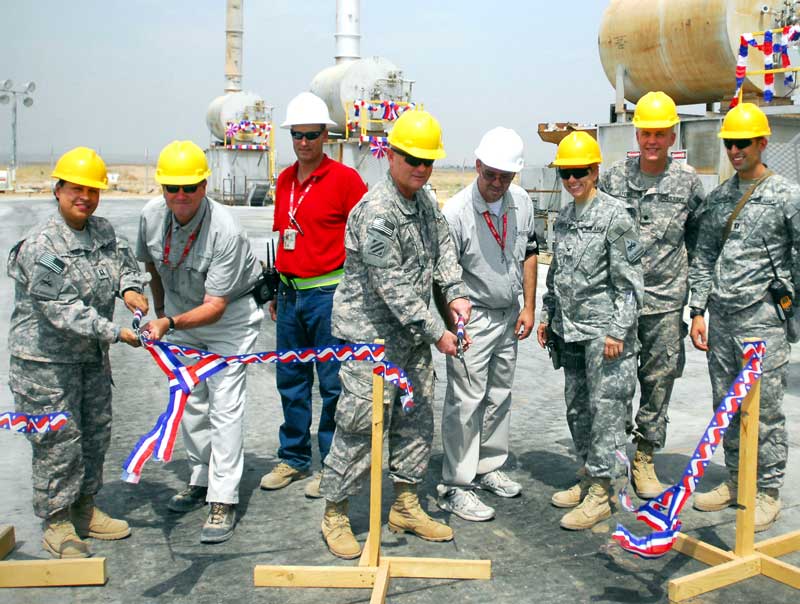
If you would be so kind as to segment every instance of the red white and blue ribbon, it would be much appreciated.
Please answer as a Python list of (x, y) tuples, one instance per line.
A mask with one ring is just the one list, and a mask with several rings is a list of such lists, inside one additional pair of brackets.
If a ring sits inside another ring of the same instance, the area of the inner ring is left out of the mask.
[[(165, 462), (171, 459), (178, 430), (188, 397), (196, 385), (229, 366), (235, 364), (337, 362), (358, 361), (378, 363), (373, 372), (401, 389), (401, 405), (406, 413), (414, 410), (413, 387), (404, 370), (385, 359), (385, 346), (377, 344), (347, 344), (305, 349), (263, 352), (224, 356), (212, 352), (150, 339), (145, 332), (139, 331), (142, 315), (141, 311), (136, 311), (132, 324), (143, 345), (169, 380), (169, 400), (166, 410), (160, 415), (152, 429), (140, 438), (123, 465), (122, 479), (127, 482), (138, 483), (144, 463), (152, 457)], [(198, 359), (193, 366), (185, 366), (177, 356)]]
[[(774, 51), (773, 46), (773, 32), (770, 30), (766, 30), (764, 34), (763, 50), (764, 58), (764, 64), (765, 70), (773, 70), (773, 55)], [(764, 75), (765, 81), (764, 98), (765, 102), (771, 102), (774, 96), (775, 89), (774, 86), (774, 73), (767, 73)]]
[(49, 432), (59, 430), (64, 427), (69, 419), (70, 414), (66, 412), (60, 412), (38, 415), (10, 412), (0, 413), (0, 429), (3, 429), (22, 434), (32, 434)]
[(752, 387), (762, 377), (762, 364), (765, 353), (765, 342), (751, 342), (742, 346), (746, 364), (715, 411), (713, 416), (684, 471), (680, 481), (637, 509), (636, 516), (656, 531), (644, 537), (633, 535), (623, 526), (619, 524), (611, 537), (624, 549), (644, 558), (658, 558), (673, 547), (682, 526), (678, 516), (704, 474), (708, 464), (731, 422)]
[(737, 58), (736, 77), (736, 90), (730, 104), (730, 108), (737, 106), (739, 102), (739, 95), (743, 85), (746, 75), (749, 46), (758, 46), (752, 34), (746, 33), (740, 36), (740, 42), (739, 53)]

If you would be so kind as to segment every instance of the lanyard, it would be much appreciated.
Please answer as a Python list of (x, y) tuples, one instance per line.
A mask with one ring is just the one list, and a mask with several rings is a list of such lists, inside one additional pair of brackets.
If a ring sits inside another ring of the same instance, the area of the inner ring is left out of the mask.
[(303, 233), (295, 217), (298, 210), (306, 195), (310, 190), (316, 181), (316, 177), (313, 177), (300, 195), (296, 205), (295, 204), (295, 186), (296, 178), (292, 183), (290, 195), (290, 200), (288, 213), (289, 223), (295, 227), (302, 235)]
[(489, 210), (482, 213), (490, 231), (503, 252), (505, 251), (505, 246), (507, 234), (507, 213), (503, 214), (503, 221), (502, 240), (491, 219)]
[[(203, 221), (201, 219), (194, 231), (190, 235), (180, 258), (174, 268), (177, 268), (181, 265), (188, 255), (194, 242), (197, 237), (202, 226)], [(171, 247), (172, 221), (171, 217), (165, 240), (162, 260), (164, 265), (170, 267), (169, 259)]]

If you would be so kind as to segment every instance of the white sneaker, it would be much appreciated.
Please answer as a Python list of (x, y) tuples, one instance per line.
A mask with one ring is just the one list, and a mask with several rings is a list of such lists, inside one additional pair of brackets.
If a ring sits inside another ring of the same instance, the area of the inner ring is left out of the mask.
[(510, 498), (518, 496), (521, 492), (522, 488), (520, 484), (512, 480), (503, 472), (499, 470), (495, 470), (481, 476), (479, 482), (478, 487), (491, 492), (501, 497)]
[(495, 509), (484, 504), (472, 490), (467, 490), (456, 487), (450, 487), (439, 484), (437, 488), (438, 497), (437, 504), (440, 509), (450, 512), (465, 520), (478, 522), (491, 520), (495, 515)]

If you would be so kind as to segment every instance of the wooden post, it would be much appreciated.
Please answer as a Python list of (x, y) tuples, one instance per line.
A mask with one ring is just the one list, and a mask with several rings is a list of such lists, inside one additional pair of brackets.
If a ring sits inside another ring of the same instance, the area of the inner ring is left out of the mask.
[(737, 502), (738, 506), (736, 516), (736, 541), (734, 552), (735, 556), (748, 556), (754, 553), (755, 506), (757, 487), (757, 473), (760, 414), (760, 379), (751, 388), (740, 409), (740, 433)]
[[(384, 380), (380, 375), (373, 374), (371, 453), (369, 531), (366, 545), (367, 567), (378, 567), (380, 560), (381, 516), (382, 482), (382, 455), (384, 424), (384, 410), (383, 406), (384, 392)], [(375, 342), (383, 344), (382, 339)]]

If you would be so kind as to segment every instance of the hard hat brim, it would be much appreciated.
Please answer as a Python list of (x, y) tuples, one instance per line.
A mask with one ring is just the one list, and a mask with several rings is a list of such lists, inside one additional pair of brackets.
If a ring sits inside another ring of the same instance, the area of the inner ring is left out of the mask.
[(73, 175), (69, 175), (63, 174), (56, 170), (52, 173), (51, 177), (58, 180), (61, 180), (82, 186), (85, 186), (101, 190), (107, 190), (109, 186), (107, 181), (99, 181), (87, 178), (77, 177)]
[(155, 176), (155, 180), (162, 185), (187, 185), (198, 184), (209, 177), (211, 174), (211, 170), (207, 169), (200, 177), (196, 174), (183, 176), (184, 175), (178, 175), (162, 176), (157, 173)]
[(679, 117), (678, 119), (662, 120), (638, 120), (634, 119), (632, 122), (635, 128), (640, 129), (664, 129), (672, 127), (676, 125), (680, 122)]
[(285, 129), (289, 129), (293, 126), (307, 125), (322, 124), (326, 126), (337, 126), (336, 122), (329, 119), (328, 120), (324, 120), (308, 122), (297, 122), (293, 120), (286, 119), (280, 126), (280, 128)]

